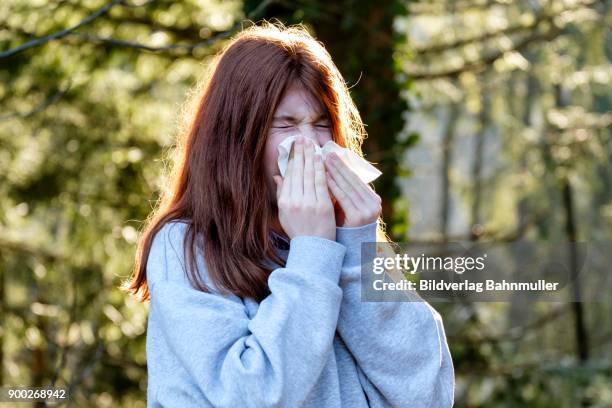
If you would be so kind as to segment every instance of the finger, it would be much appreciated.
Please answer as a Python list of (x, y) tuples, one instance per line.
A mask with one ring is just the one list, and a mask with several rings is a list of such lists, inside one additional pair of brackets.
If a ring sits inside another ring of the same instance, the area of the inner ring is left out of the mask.
[(316, 201), (315, 182), (315, 175), (314, 162), (315, 150), (313, 142), (310, 140), (306, 140), (306, 144), (304, 154), (304, 194), (305, 198), (312, 201)]
[(331, 175), (330, 173), (327, 173), (327, 183), (331, 192), (336, 199), (345, 214), (355, 213), (359, 210), (357, 208), (349, 196), (338, 184)]
[(303, 197), (304, 191), (304, 145), (303, 140), (301, 136), (299, 136), (293, 145), (294, 150), (294, 162), (292, 170), (291, 179), (291, 190), (290, 192), (293, 197)]
[[(336, 167), (339, 169), (340, 173), (358, 195), (361, 201), (358, 205), (360, 208), (367, 207), (374, 207), (381, 204), (381, 199), (371, 187), (357, 176), (357, 174), (342, 160), (337, 156), (337, 160), (335, 160)], [(356, 196), (352, 196), (356, 205), (358, 199)], [(332, 154), (333, 157), (336, 154)]]
[(294, 153), (293, 147), (291, 147), (288, 159), (287, 165), (283, 179), (283, 188), (281, 192), (281, 196), (284, 195), (288, 195), (291, 193), (292, 185), (292, 175), (295, 161), (293, 151)]
[(274, 181), (276, 186), (276, 195), (277, 201), (279, 200), (282, 192), (283, 182), (282, 177), (278, 176), (279, 175), (274, 175), (273, 178)]
[[(336, 157), (332, 154), (327, 157), (326, 163), (328, 172), (335, 183), (340, 189), (347, 198), (353, 202), (354, 207), (358, 208), (363, 205), (363, 198), (359, 194), (347, 180), (342, 174), (336, 161), (341, 160), (336, 155)], [(334, 191), (334, 194), (338, 200), (338, 198)]]
[(287, 165), (284, 177), (285, 181), (286, 180), (288, 179), (288, 175), (291, 169), (293, 168), (294, 164), (294, 159), (295, 143), (293, 143), (290, 148), (289, 154), (288, 157)]
[(315, 177), (315, 193), (317, 201), (331, 200), (329, 194), (324, 165), (322, 157), (319, 155), (315, 155), (314, 159)]
[[(369, 186), (360, 179), (346, 164), (341, 158), (334, 153), (331, 153), (330, 156), (332, 160), (332, 164), (338, 171), (342, 178), (351, 188), (356, 193), (355, 200), (358, 196), (361, 201), (373, 199), (373, 196), (368, 192)], [(344, 184), (340, 184), (341, 186)]]

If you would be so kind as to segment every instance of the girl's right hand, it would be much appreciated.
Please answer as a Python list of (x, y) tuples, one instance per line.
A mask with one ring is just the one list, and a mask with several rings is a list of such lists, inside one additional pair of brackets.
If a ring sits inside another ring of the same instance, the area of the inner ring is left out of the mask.
[(299, 136), (294, 143), (290, 154), (284, 179), (277, 174), (273, 177), (277, 187), (277, 198), (279, 213), (279, 221), (285, 232), (292, 239), (299, 235), (315, 236), (335, 241), (336, 226), (334, 208), (328, 190), (324, 166), (321, 156), (315, 154), (314, 143), (308, 139), (307, 143), (303, 137)]

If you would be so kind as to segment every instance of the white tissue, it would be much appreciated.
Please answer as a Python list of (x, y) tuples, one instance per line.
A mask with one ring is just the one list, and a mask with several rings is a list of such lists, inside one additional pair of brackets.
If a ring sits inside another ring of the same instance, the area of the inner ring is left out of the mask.
[[(329, 141), (322, 147), (314, 144), (316, 154), (321, 155), (324, 160), (329, 153), (335, 152), (352, 171), (365, 183), (369, 183), (379, 177), (382, 173), (371, 164), (361, 157), (349, 149), (341, 147), (333, 141)], [(292, 146), (298, 136), (289, 136), (278, 145), (278, 165), (281, 175), (284, 176), (287, 166), (289, 154)], [(303, 138), (311, 143), (313, 142), (307, 138)]]

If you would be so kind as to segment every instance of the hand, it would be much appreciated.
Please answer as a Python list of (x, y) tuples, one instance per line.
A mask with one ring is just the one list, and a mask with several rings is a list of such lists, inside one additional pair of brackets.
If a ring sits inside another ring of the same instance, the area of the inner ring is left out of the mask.
[(325, 168), (321, 157), (315, 154), (314, 144), (309, 140), (306, 146), (304, 138), (300, 136), (296, 139), (290, 154), (284, 179), (276, 174), (273, 178), (277, 186), (277, 198), (279, 213), (279, 221), (284, 230), (291, 239), (301, 235), (322, 237), (334, 241), (336, 224), (333, 205), (329, 194), (325, 177)]
[(338, 203), (336, 219), (341, 227), (358, 227), (372, 223), (378, 219), (382, 212), (381, 199), (372, 188), (361, 180), (341, 159), (338, 155), (332, 152), (327, 157), (325, 161), (327, 172), (327, 180), (329, 188), (333, 196)]

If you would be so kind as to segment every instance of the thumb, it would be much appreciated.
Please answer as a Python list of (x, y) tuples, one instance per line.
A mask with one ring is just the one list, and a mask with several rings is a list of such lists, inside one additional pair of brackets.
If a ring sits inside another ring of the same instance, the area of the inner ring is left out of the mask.
[(274, 175), (273, 178), (276, 185), (276, 194), (277, 200), (279, 199), (281, 192), (283, 182), (282, 177), (278, 175)]

